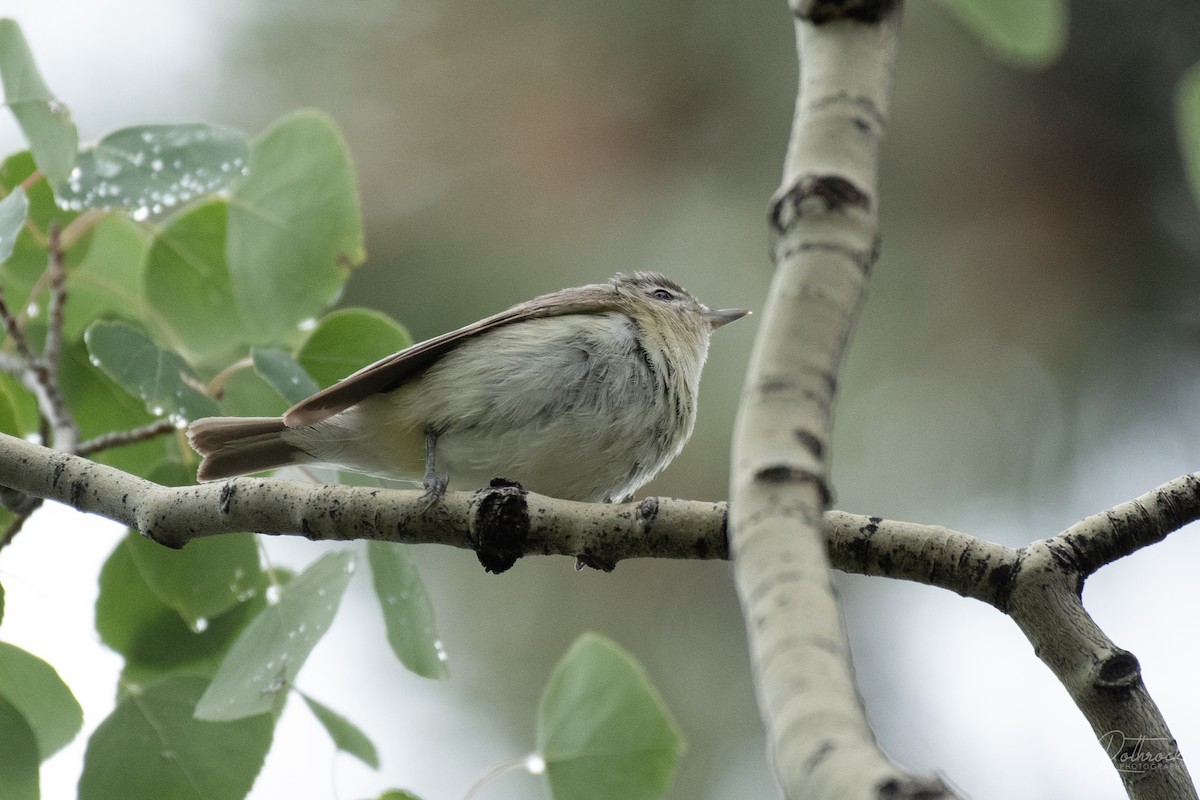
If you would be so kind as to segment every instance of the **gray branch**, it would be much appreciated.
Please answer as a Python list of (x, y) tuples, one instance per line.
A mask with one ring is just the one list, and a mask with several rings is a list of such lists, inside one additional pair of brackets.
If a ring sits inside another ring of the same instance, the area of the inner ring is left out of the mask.
[(829, 0), (790, 0), (799, 57), (799, 88), (781, 183), (768, 212), (775, 272), (749, 366), (732, 447), (730, 532), (737, 588), (745, 618), (756, 689), (777, 776), (786, 799), (954, 798), (954, 793), (938, 778), (911, 775), (890, 761), (879, 749), (855, 684), (849, 648), (829, 573), (823, 516), (830, 504), (829, 461), (833, 411), (842, 362), (877, 254), (879, 231), (878, 169), (891, 92), (902, 3), (897, 0), (846, 3)]
[(244, 531), (281, 535), (299, 535), (316, 540), (376, 539), (412, 543), (438, 543), (474, 550), (494, 572), (507, 567), (520, 555), (555, 554), (575, 556), (588, 565), (610, 570), (621, 559), (640, 557), (681, 558), (727, 558), (724, 503), (649, 498), (633, 504), (586, 504), (532, 494), (510, 484), (473, 492), (449, 492), (431, 507), (423, 491), (312, 484), (293, 480), (246, 478), (182, 487), (166, 487), (107, 466), (0, 433), (0, 486), (60, 503), (119, 522), (168, 547), (179, 548), (195, 538)]
[[(584, 564), (607, 569), (626, 558), (726, 559), (727, 504), (658, 498), (623, 504), (584, 504), (531, 494), (507, 484), (472, 493), (452, 491), (430, 508), (423, 492), (316, 484), (285, 480), (246, 478), (194, 486), (166, 487), (89, 460), (0, 433), (0, 485), (32, 497), (55, 500), (126, 525), (167, 546), (180, 547), (195, 538), (243, 531), (302, 536), (315, 540), (369, 539), (450, 545), (475, 551), (487, 568), (500, 572), (521, 556), (558, 554), (578, 557)], [(942, 527), (833, 511), (826, 512), (821, 529), (832, 566), (845, 572), (917, 581), (985, 602), (1012, 617), (1075, 700), (1118, 769), (1132, 799), (1151, 800), (1196, 798), (1195, 790), (1164, 719), (1144, 686), (1136, 658), (1107, 639), (1083, 608), (1080, 597), (1084, 579), (1100, 567), (1152, 543), (1200, 517), (1200, 472), (1180, 477), (1143, 496), (1086, 519), (1053, 537), (1016, 550)]]

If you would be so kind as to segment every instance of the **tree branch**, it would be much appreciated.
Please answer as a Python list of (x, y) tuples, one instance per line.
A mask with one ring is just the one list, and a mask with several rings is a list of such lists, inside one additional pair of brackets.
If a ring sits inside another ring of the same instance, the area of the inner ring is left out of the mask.
[(85, 456), (115, 447), (128, 445), (155, 438), (173, 431), (177, 429), (175, 423), (169, 419), (159, 419), (143, 426), (126, 431), (121, 431), (105, 434), (80, 442), (75, 449), (75, 454)]
[(165, 487), (107, 466), (0, 433), (0, 485), (37, 497), (56, 500), (85, 512), (98, 514), (136, 529), (161, 544), (178, 549), (194, 538), (240, 531), (300, 535), (316, 540), (377, 539), (413, 543), (439, 543), (474, 550), (494, 568), (523, 554), (560, 554), (578, 557), (589, 565), (610, 569), (621, 559), (637, 557), (691, 558), (727, 558), (724, 503), (648, 498), (634, 504), (586, 504), (531, 494), (507, 484), (475, 492), (449, 492), (431, 508), (424, 492), (308, 483), (287, 480), (247, 478), (182, 487)]
[[(566, 554), (607, 570), (626, 557), (728, 559), (727, 504), (653, 498), (626, 504), (585, 504), (530, 494), (508, 484), (474, 492), (449, 492), (431, 509), (423, 492), (303, 483), (298, 481), (246, 478), (195, 486), (166, 487), (79, 457), (0, 433), (0, 484), (19, 496), (52, 499), (132, 527), (166, 546), (181, 547), (194, 538), (243, 531), (299, 535), (315, 540), (375, 539), (412, 543), (438, 543), (474, 550), (487, 568), (500, 572), (522, 555)], [(1011, 616), (1078, 704), (1136, 800), (1197, 797), (1167, 725), (1143, 686), (1136, 657), (1109, 641), (1082, 608), (1081, 588), (1088, 573), (1133, 551), (1132, 542), (1151, 543), (1200, 517), (1200, 472), (1178, 478), (1137, 499), (1080, 522), (1056, 536), (1016, 550), (945, 528), (833, 511), (825, 513), (821, 530), (832, 566), (846, 572), (918, 581), (980, 600)], [(880, 797), (894, 789), (917, 797), (921, 779), (880, 784)], [(1071, 553), (1104, 553), (1073, 559)]]
[(55, 221), (49, 225), (48, 264), (46, 273), (49, 279), (49, 297), (47, 313), (48, 320), (42, 358), (51, 374), (56, 373), (61, 350), (63, 331), (65, 323), (65, 312), (67, 297), (67, 276), (59, 226)]
[(1085, 579), (1094, 571), (1200, 518), (1200, 472), (1177, 478), (1136, 499), (1081, 521), (1055, 536), (1016, 550), (941, 527), (889, 521), (834, 511), (825, 516), (830, 555), (835, 567), (850, 572), (906, 579), (937, 586), (986, 602), (1010, 616), (1025, 634), (1039, 658), (1053, 671), (1088, 721), (1133, 800), (1187, 800), (1198, 795), (1167, 723), (1144, 685), (1137, 657), (1114, 644), (1084, 609), (1081, 596)]
[(778, 778), (786, 798), (921, 798), (925, 800), (954, 797), (940, 779), (911, 776), (890, 762), (878, 748), (855, 684), (848, 645), (829, 573), (822, 518), (830, 503), (829, 445), (838, 374), (876, 254), (878, 235), (877, 167), (889, 103), (901, 2), (830, 2), (791, 0), (800, 66), (800, 84), (782, 183), (769, 209), (775, 274), (752, 355), (734, 435), (731, 484), (731, 537), (736, 583), (746, 623), (758, 697)]
[(57, 374), (61, 345), (67, 289), (64, 257), (57, 225), (51, 224), (48, 245), (49, 252), (47, 268), (42, 279), (48, 280), (50, 292), (46, 337), (42, 356), (38, 356), (31, 347), (19, 318), (8, 305), (0, 288), (0, 318), (17, 355), (5, 354), (0, 361), (0, 369), (16, 376), (36, 398), (40, 415), (48, 422), (53, 445), (63, 451), (74, 451), (80, 434), (59, 387)]

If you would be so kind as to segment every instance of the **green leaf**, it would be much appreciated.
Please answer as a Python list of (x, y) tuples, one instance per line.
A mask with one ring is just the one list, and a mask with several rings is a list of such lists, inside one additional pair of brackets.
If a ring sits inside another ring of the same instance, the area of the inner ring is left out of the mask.
[(5, 603), (5, 594), (3, 584), (0, 584), (0, 622), (4, 621), (3, 620)]
[(331, 119), (314, 111), (302, 111), (283, 118), (252, 145), (248, 175), (235, 189), (230, 203), (228, 225), (228, 264), (237, 305), (257, 344), (272, 345), (291, 343), (298, 338), (298, 324), (319, 314), (339, 293), (351, 267), (364, 261), (362, 223), (354, 172), (345, 142)]
[(14, 705), (32, 728), (41, 760), (48, 758), (67, 744), (77, 735), (82, 725), (82, 711), (73, 694), (61, 679), (53, 667), (41, 659), (13, 645), (0, 642), (0, 695)]
[[(129, 661), (153, 663), (163, 661), (174, 667), (176, 657), (190, 644), (204, 637), (194, 637), (178, 614), (154, 594), (133, 559), (133, 540), (141, 539), (143, 535), (131, 530), (103, 563), (100, 572), (100, 593), (96, 598), (96, 630), (102, 641)], [(193, 655), (184, 653), (183, 658)]]
[[(5, 299), (12, 309), (21, 309), (27, 304), (32, 288), (45, 272), (48, 257), (45, 243), (34, 236), (27, 226), (19, 230), (11, 253), (6, 260), (0, 260), (0, 284), (4, 288)], [(52, 191), (45, 181), (39, 180), (24, 190), (27, 206), (25, 217), (41, 231), (47, 231), (52, 221), (63, 228), (78, 214), (61, 210), (57, 205)], [(15, 192), (36, 169), (32, 156), (27, 150), (9, 156), (0, 163), (0, 185), (10, 193)]]
[(208, 722), (196, 719), (192, 712), (208, 681), (196, 676), (171, 675), (142, 691), (125, 696), (90, 738), (79, 783), (78, 800), (112, 800), (116, 798), (187, 798), (191, 800), (241, 800), (248, 793), (262, 765), (273, 736), (275, 720), (269, 715), (260, 715), (232, 722)]
[(322, 318), (306, 339), (297, 355), (297, 360), (321, 386), (328, 386), (368, 364), (410, 346), (413, 340), (404, 327), (384, 314), (374, 310), (354, 308), (335, 311)]
[(227, 415), (236, 416), (279, 416), (292, 404), (285, 401), (276, 390), (254, 370), (252, 361), (248, 368), (236, 370), (225, 383), (221, 401), (222, 408)]
[(131, 212), (134, 219), (141, 220), (225, 189), (244, 175), (250, 151), (246, 134), (232, 129), (200, 123), (168, 125), (143, 125), (117, 130), (78, 152), (75, 170), (66, 185), (58, 188), (59, 202), (74, 210), (89, 208), (122, 208)]
[(226, 612), (255, 594), (266, 590), (267, 578), (260, 568), (258, 550), (252, 534), (235, 534), (223, 536), (198, 538), (182, 550), (171, 550), (142, 537), (130, 538), (127, 543), (134, 562), (149, 587), (160, 600), (175, 611), (194, 631), (206, 630), (210, 619)]
[(192, 420), (221, 413), (216, 403), (193, 387), (199, 381), (186, 363), (176, 354), (161, 349), (142, 333), (122, 322), (96, 322), (86, 330), (85, 339), (91, 358), (103, 372), (133, 396), (141, 398), (154, 416), (165, 415), (173, 419)]
[(156, 324), (159, 320), (148, 320), (143, 302), (138, 289), (147, 237), (142, 228), (122, 215), (110, 215), (101, 220), (91, 232), (83, 258), (69, 270), (68, 279), (69, 293), (64, 330), (68, 338), (79, 338), (92, 322), (105, 317), (122, 317), (130, 320)]
[(300, 364), (289, 354), (281, 350), (270, 348), (263, 349), (255, 348), (251, 352), (255, 371), (285, 399), (291, 404), (297, 403), (320, 390), (320, 387)]
[[(125, 544), (143, 580), (157, 598), (177, 613), (191, 629), (198, 632), (206, 630), (211, 620), (253, 597), (264, 593), (268, 584), (267, 576), (260, 567), (258, 546), (252, 533), (198, 538), (181, 551), (166, 548), (138, 535), (127, 537)], [(176, 462), (165, 462), (154, 469), (148, 478), (161, 485), (174, 486), (187, 485), (194, 481), (194, 471)]]
[(384, 618), (389, 643), (397, 658), (410, 670), (423, 677), (441, 679), (448, 675), (443, 649), (435, 630), (433, 608), (406, 546), (398, 543), (369, 541), (366, 546), (374, 587)]
[(18, 413), (12, 398), (7, 390), (6, 386), (0, 385), (0, 432), (15, 436), (22, 436), (21, 428), (18, 419)]
[[(134, 563), (131, 544), (142, 536), (131, 531), (107, 559), (101, 571), (96, 609), (96, 629), (105, 644), (125, 657), (126, 665), (123, 677), (128, 684), (153, 681), (167, 671), (185, 669), (189, 672), (209, 676), (215, 673), (221, 659), (241, 631), (266, 607), (265, 593), (258, 593), (229, 611), (210, 620), (205, 631), (197, 632), (188, 627), (177, 613), (155, 595)], [(277, 573), (279, 580), (285, 580), (290, 576)]]
[(395, 789), (390, 789), (385, 791), (372, 800), (421, 800), (421, 798), (414, 794), (405, 790)]
[(35, 735), (28, 722), (17, 708), (0, 695), (0, 796), (8, 800), (38, 800), (40, 795), (39, 782), (39, 761)]
[(942, 0), (942, 4), (1002, 59), (1016, 66), (1034, 69), (1046, 67), (1058, 59), (1066, 48), (1068, 23), (1068, 9), (1066, 0)]
[(1200, 62), (1187, 70), (1176, 87), (1176, 111), (1181, 150), (1185, 162), (1188, 178), (1194, 197), (1200, 203)]
[[(48, 230), (51, 221), (55, 221), (62, 229), (80, 214), (64, 209), (59, 206), (52, 188), (45, 180), (36, 180), (24, 188), (29, 205), (28, 218), (42, 231)], [(27, 181), (38, 170), (31, 151), (25, 150), (6, 156), (0, 164), (0, 186), (10, 192)], [(41, 244), (36, 245), (44, 254), (46, 248)], [(41, 268), (45, 268), (45, 258), (43, 254)]]
[(196, 709), (197, 718), (209, 720), (232, 720), (276, 709), (310, 653), (331, 624), (354, 567), (354, 555), (346, 550), (328, 553), (310, 566), (279, 593), (279, 601), (267, 607), (239, 637), (230, 650)]
[[(84, 341), (78, 339), (64, 342), (59, 376), (62, 392), (85, 439), (113, 431), (128, 430), (148, 423), (153, 420), (142, 401), (132, 396), (118, 386), (90, 361)], [(143, 477), (167, 456), (180, 457), (178, 437), (165, 436), (93, 454), (93, 459)]]
[(662, 700), (639, 665), (615, 643), (592, 633), (581, 636), (555, 668), (539, 705), (537, 727), (538, 748), (544, 760), (554, 800), (604, 800), (618, 797), (624, 800), (650, 800), (664, 796), (684, 747), (683, 739)]
[(234, 298), (234, 292), (226, 262), (227, 203), (222, 200), (212, 200), (189, 209), (172, 218), (156, 231), (147, 253), (143, 277), (143, 291), (147, 302), (165, 322), (172, 338), (185, 353), (203, 359), (240, 355), (248, 338)]
[(18, 186), (0, 201), (0, 261), (6, 261), (12, 254), (18, 236), (23, 229), (28, 211), (28, 201), (22, 187)]
[(354, 756), (372, 768), (378, 769), (380, 765), (377, 750), (369, 738), (356, 726), (347, 719), (305, 693), (301, 692), (301, 696), (317, 719), (325, 728), (338, 749)]
[(31, 393), (12, 376), (5, 374), (0, 376), (0, 396), (4, 397), (6, 401), (0, 401), (0, 406), (8, 405), (15, 415), (15, 429), (4, 428), (3, 432), (19, 436), (23, 436), (36, 430), (39, 424), (36, 400)]
[(37, 69), (27, 42), (17, 23), (10, 19), (0, 19), (0, 73), (6, 101), (28, 141), (38, 168), (53, 186), (58, 186), (66, 181), (74, 166), (78, 142), (78, 134), (66, 106), (57, 100), (46, 85)]

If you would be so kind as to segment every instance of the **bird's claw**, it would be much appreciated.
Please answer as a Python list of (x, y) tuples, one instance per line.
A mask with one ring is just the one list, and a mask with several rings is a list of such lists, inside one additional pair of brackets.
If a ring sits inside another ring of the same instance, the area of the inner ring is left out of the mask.
[(448, 474), (441, 475), (430, 472), (425, 475), (422, 482), (425, 490), (423, 498), (426, 502), (425, 510), (427, 511), (439, 502), (446, 492), (448, 485)]

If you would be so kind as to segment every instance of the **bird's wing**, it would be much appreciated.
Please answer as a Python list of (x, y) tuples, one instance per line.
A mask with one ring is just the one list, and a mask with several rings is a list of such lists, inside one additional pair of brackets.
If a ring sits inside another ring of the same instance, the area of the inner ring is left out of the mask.
[(594, 284), (543, 295), (471, 324), (416, 344), (367, 366), (293, 406), (282, 416), (287, 427), (301, 427), (316, 423), (342, 411), (373, 394), (394, 390), (464, 341), (503, 326), (527, 320), (580, 313), (595, 313), (620, 308), (617, 293), (611, 284)]

